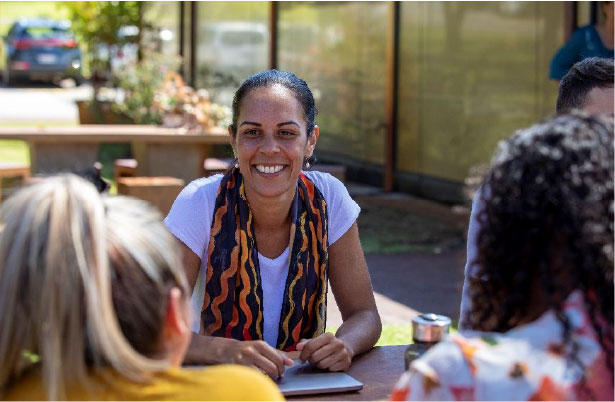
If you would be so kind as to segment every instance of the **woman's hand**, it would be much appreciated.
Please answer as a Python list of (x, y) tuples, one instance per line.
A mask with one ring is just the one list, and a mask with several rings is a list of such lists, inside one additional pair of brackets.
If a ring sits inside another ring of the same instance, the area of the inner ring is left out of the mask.
[(301, 340), (296, 346), (297, 350), (301, 352), (299, 358), (303, 362), (308, 360), (319, 368), (331, 371), (346, 371), (350, 366), (354, 354), (344, 342), (331, 333), (323, 333), (317, 337), (309, 340), (305, 339)]
[(285, 370), (285, 366), (289, 366), (293, 365), (293, 361), (282, 351), (273, 348), (263, 341), (260, 340), (256, 341), (240, 341), (230, 342), (223, 353), (225, 362), (249, 366), (259, 370), (272, 378), (282, 377)]

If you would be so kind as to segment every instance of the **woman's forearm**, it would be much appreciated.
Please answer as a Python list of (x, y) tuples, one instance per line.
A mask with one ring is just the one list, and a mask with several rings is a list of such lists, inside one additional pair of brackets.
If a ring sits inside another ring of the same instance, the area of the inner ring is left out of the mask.
[(226, 352), (233, 343), (240, 342), (237, 340), (218, 337), (208, 336), (193, 333), (189, 347), (184, 360), (184, 364), (198, 365), (199, 364), (218, 364), (229, 363)]
[(242, 341), (227, 338), (207, 336), (194, 334), (192, 338), (188, 351), (184, 360), (184, 364), (192, 365), (213, 364), (239, 364), (254, 367), (273, 378), (284, 376), (285, 366), (289, 366), (294, 363), (284, 352), (274, 349), (262, 340)]
[(365, 310), (354, 314), (344, 321), (336, 333), (336, 337), (344, 342), (352, 357), (359, 355), (368, 351), (373, 347), (380, 337), (382, 327), (380, 317), (377, 310)]

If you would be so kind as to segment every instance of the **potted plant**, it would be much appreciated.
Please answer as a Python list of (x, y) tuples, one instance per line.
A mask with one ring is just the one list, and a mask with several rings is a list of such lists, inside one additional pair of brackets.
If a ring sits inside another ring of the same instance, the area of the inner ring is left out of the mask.
[(128, 117), (136, 124), (162, 124), (164, 111), (160, 106), (157, 99), (162, 92), (165, 84), (165, 78), (170, 71), (174, 71), (179, 65), (180, 58), (170, 58), (154, 52), (146, 52), (142, 60), (134, 65), (128, 67), (117, 73), (113, 80), (113, 84), (117, 89), (117, 94), (112, 110)]
[(195, 90), (186, 84), (182, 78), (176, 71), (181, 61), (179, 57), (173, 58), (156, 53), (145, 52), (143, 59), (135, 65), (125, 69), (117, 74), (114, 80), (119, 92), (113, 110), (129, 118), (137, 124), (155, 124), (176, 128), (181, 127), (191, 130), (200, 130), (221, 125), (227, 126), (230, 122), (230, 108), (211, 102), (208, 92), (204, 90)]

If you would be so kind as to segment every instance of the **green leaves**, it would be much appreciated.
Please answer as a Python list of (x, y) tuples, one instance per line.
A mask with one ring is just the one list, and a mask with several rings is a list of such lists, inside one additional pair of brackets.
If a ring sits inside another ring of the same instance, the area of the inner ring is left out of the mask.
[(77, 1), (75, 2), (65, 1), (60, 4), (69, 10), (69, 17), (72, 22), (72, 27), (78, 38), (89, 45), (103, 44), (110, 45), (120, 43), (122, 39), (118, 36), (119, 29), (123, 26), (133, 25), (141, 28), (142, 3), (137, 1)]
[(144, 26), (142, 17), (144, 2), (136, 1), (63, 1), (58, 6), (68, 11), (68, 17), (72, 23), (72, 29), (81, 44), (86, 46), (86, 55), (92, 71), (99, 70), (109, 72), (110, 68), (108, 57), (102, 61), (98, 49), (99, 44), (108, 47), (115, 44), (121, 45), (125, 42), (139, 40), (132, 38), (124, 38), (119, 35), (120, 28), (124, 26), (137, 26), (142, 33)]
[(161, 124), (162, 120), (162, 112), (156, 104), (156, 95), (162, 92), (164, 86), (165, 78), (168, 72), (176, 70), (179, 65), (180, 60), (167, 57), (160, 54), (152, 53), (146, 53), (143, 59), (134, 66), (130, 66), (119, 72), (115, 78), (116, 84), (124, 93), (123, 101), (114, 105), (115, 110), (124, 114), (129, 117), (137, 124)]

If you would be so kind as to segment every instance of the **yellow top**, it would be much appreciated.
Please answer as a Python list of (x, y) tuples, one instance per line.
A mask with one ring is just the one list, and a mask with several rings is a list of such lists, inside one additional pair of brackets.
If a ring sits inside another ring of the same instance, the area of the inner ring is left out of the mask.
[[(133, 381), (109, 369), (100, 370), (90, 377), (93, 385), (86, 389), (80, 385), (70, 387), (66, 392), (66, 400), (175, 400), (216, 400), (220, 401), (235, 400), (247, 400), (258, 401), (263, 400), (282, 401), (284, 398), (272, 380), (255, 370), (244, 366), (232, 365), (220, 365), (203, 368), (185, 369), (171, 368), (164, 372), (150, 375), (151, 380), (144, 382)], [(47, 400), (39, 372), (33, 372), (24, 377), (0, 395), (1, 400)]]

